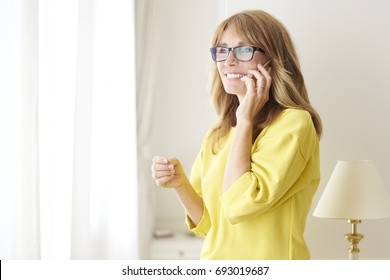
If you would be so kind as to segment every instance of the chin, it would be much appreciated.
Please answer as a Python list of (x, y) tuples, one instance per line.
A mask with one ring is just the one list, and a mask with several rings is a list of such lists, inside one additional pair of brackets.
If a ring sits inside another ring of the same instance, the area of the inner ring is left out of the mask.
[(225, 92), (229, 94), (236, 95), (241, 95), (245, 94), (246, 90), (247, 89), (242, 90), (244, 89), (236, 88), (228, 87), (224, 87)]

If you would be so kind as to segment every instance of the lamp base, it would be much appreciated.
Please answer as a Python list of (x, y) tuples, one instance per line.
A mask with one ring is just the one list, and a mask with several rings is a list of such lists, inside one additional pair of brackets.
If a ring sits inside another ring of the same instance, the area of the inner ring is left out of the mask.
[(349, 252), (349, 260), (359, 260), (359, 252)]
[(360, 221), (362, 220), (348, 220), (348, 224), (349, 222), (352, 226), (352, 233), (346, 234), (345, 237), (350, 243), (351, 246), (349, 250), (349, 259), (354, 260), (358, 259), (359, 253), (360, 251), (358, 247), (359, 242), (364, 238), (364, 235), (357, 233), (357, 224), (362, 222)]

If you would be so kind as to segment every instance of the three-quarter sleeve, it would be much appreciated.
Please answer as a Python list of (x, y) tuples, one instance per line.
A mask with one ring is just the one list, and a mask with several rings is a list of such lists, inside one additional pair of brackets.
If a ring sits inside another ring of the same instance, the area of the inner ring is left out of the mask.
[[(318, 138), (309, 112), (295, 110), (280, 114), (281, 119), (260, 134), (253, 146), (251, 158), (251, 170), (245, 173), (233, 183), (227, 191), (221, 195), (220, 201), (223, 208), (225, 218), (233, 224), (255, 217), (276, 206), (293, 195), (306, 185), (302, 183), (302, 172), (318, 144)], [(299, 180), (300, 184), (294, 184)]]
[[(204, 202), (203, 203), (203, 213), (201, 219), (196, 226), (186, 212), (186, 222), (188, 229), (198, 236), (204, 238), (207, 234), (211, 226), (210, 216)], [(190, 182), (193, 188), (200, 197), (202, 197), (202, 174), (203, 166), (202, 162), (203, 158), (203, 154), (204, 144), (202, 147), (196, 158), (191, 170)]]

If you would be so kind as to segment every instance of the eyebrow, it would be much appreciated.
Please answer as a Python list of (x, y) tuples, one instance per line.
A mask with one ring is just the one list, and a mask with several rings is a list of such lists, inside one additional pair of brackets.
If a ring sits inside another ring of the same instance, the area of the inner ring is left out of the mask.
[[(243, 42), (239, 42), (236, 46), (247, 46), (248, 44)], [(219, 43), (218, 46), (222, 46), (226, 47), (229, 45), (225, 43)]]

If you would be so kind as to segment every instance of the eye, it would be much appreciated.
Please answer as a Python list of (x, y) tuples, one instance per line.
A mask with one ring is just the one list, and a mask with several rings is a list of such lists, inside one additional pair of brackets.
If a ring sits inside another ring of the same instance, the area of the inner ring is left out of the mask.
[(248, 46), (242, 46), (244, 47), (240, 47), (239, 50), (240, 53), (245, 54), (251, 53), (253, 52), (253, 48)]
[(224, 54), (228, 52), (228, 49), (224, 47), (217, 47), (216, 49), (216, 53), (220, 54)]

